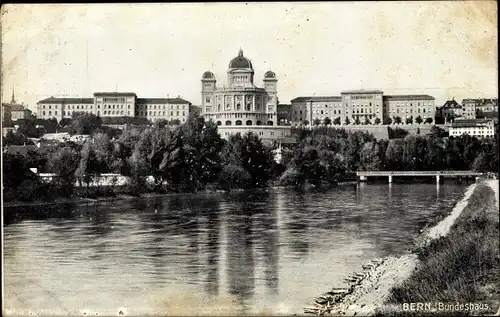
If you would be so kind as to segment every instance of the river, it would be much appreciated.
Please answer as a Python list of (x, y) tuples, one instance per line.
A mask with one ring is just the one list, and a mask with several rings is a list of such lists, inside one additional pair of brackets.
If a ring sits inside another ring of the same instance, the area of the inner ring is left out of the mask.
[(176, 195), (134, 200), (109, 202), (91, 205), (62, 206), (64, 212), (45, 217), (18, 207), (5, 209), (4, 240), (4, 309), (8, 315), (118, 315), (120, 311), (126, 315), (173, 315), (300, 314), (314, 297), (334, 287), (344, 287), (343, 278), (371, 259), (404, 252), (411, 244), (425, 221), (443, 210), (450, 210), (466, 189), (465, 185), (447, 184), (360, 184), (343, 186), (323, 193), (302, 193), (289, 189), (271, 189), (266, 192), (250, 192), (227, 194)]

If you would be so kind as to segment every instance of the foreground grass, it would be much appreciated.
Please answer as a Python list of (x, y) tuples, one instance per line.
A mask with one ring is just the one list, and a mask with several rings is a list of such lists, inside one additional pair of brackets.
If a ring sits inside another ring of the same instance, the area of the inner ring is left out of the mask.
[[(402, 303), (426, 303), (465, 304), (470, 303), (488, 305), (489, 310), (470, 311), (436, 311), (435, 314), (464, 315), (471, 315), (492, 314), (498, 310), (500, 294), (499, 265), (499, 217), (495, 202), (495, 193), (488, 185), (479, 184), (471, 196), (467, 205), (457, 219), (447, 236), (434, 240), (430, 245), (416, 250), (420, 261), (416, 271), (401, 285), (392, 289), (387, 304), (402, 308)], [(430, 311), (413, 312), (398, 309), (390, 315), (429, 315)], [(389, 312), (378, 312), (385, 314)]]

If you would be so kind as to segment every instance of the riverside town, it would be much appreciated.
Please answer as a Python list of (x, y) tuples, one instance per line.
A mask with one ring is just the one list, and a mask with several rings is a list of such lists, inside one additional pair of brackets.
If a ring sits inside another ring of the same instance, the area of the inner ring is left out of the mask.
[[(496, 65), (476, 60), (470, 38), (497, 53), (496, 25), (487, 24), (497, 4), (481, 1), (452, 4), (424, 2), (398, 3), (253, 3), (90, 5), (2, 5), (2, 31), (3, 66), (1, 116), (2, 128), (3, 316), (165, 316), (169, 315), (318, 316), (399, 316), (457, 314), (492, 315), (500, 311), (499, 279), (498, 105)], [(463, 19), (455, 16), (457, 9), (475, 14)], [(420, 18), (430, 19), (428, 29), (419, 26)], [(23, 29), (14, 26), (16, 21), (27, 21)], [(374, 21), (373, 16), (383, 16), (386, 24)]]

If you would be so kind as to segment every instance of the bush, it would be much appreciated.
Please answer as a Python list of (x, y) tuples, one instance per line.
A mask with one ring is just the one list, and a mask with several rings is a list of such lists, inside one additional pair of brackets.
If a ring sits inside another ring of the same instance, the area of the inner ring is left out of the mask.
[(240, 166), (232, 165), (225, 165), (219, 175), (219, 185), (221, 189), (230, 190), (235, 188), (244, 189), (250, 187), (251, 181), (251, 177), (249, 173)]
[(44, 193), (44, 188), (43, 183), (36, 179), (30, 179), (23, 181), (19, 187), (17, 189), (17, 198), (21, 201), (31, 201), (41, 198), (39, 197), (46, 193)]
[(291, 167), (290, 167), (283, 173), (279, 180), (280, 184), (280, 185), (287, 186), (299, 186), (303, 184), (303, 179), (300, 174), (295, 168)]

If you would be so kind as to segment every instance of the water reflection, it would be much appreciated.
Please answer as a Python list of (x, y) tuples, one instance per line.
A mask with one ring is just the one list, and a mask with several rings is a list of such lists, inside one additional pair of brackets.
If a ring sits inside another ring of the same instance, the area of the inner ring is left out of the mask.
[(248, 299), (253, 295), (254, 287), (254, 266), (252, 232), (253, 223), (252, 222), (252, 215), (254, 211), (250, 202), (240, 202), (236, 207), (231, 209), (227, 215), (226, 219), (227, 235), (227, 273), (229, 289), (229, 293), (236, 296), (241, 300)]
[[(88, 306), (100, 311), (113, 311), (127, 303), (139, 313), (143, 311), (159, 315), (156, 302), (147, 301), (156, 293), (161, 299), (166, 293), (199, 292), (200, 297), (221, 298), (233, 297), (234, 314), (260, 313), (260, 308), (287, 302), (287, 313), (301, 313), (302, 308), (318, 290), (325, 290), (340, 282), (350, 270), (375, 257), (401, 253), (410, 245), (426, 219), (444, 209), (450, 209), (463, 193), (465, 186), (442, 184), (436, 194), (436, 184), (383, 184), (377, 185), (366, 184), (358, 186), (344, 186), (331, 191), (310, 193), (282, 189), (268, 192), (256, 192), (226, 195), (178, 195), (91, 205), (62, 205), (57, 209), (40, 208), (31, 213), (22, 208), (7, 208), (4, 235), (5, 286), (8, 293), (16, 292), (16, 298), (6, 296), (6, 308), (24, 307), (31, 310), (54, 308), (54, 298), (63, 298), (68, 310), (79, 311), (82, 297)], [(39, 290), (51, 289), (50, 297)]]

